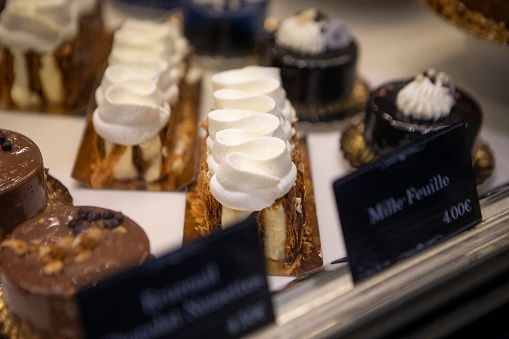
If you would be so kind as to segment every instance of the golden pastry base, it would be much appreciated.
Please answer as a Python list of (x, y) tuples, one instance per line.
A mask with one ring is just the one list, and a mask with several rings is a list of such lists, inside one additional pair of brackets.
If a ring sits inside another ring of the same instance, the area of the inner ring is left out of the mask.
[(9, 312), (7, 306), (4, 304), (2, 292), (0, 287), (0, 338), (17, 339), (35, 339), (41, 337), (37, 335), (31, 330), (30, 326), (23, 326), (20, 321), (14, 319), (9, 316)]
[(356, 81), (353, 89), (349, 96), (336, 102), (324, 105), (305, 105), (293, 103), (299, 122), (308, 122), (312, 123), (321, 122), (326, 122), (345, 119), (363, 111), (369, 96), (369, 87), (365, 79), (358, 77)]
[(509, 43), (509, 31), (505, 26), (503, 22), (497, 22), (492, 19), (486, 17), (481, 13), (467, 9), (459, 0), (423, 0), (427, 5), (442, 17), (451, 23), (479, 37), (507, 46)]
[[(168, 128), (168, 140), (165, 146), (171, 159), (164, 162), (163, 170), (165, 175), (162, 179), (152, 183), (148, 183), (142, 180), (132, 180), (120, 181), (112, 179), (111, 168), (101, 157), (98, 145), (99, 137), (94, 129), (92, 121), (93, 109), (89, 110), (86, 121), (86, 126), (78, 153), (71, 176), (86, 186), (95, 189), (138, 190), (159, 191), (176, 191), (181, 190), (193, 180), (197, 171), (197, 155), (199, 151), (198, 132), (198, 122), (201, 81), (193, 84), (183, 83), (180, 88), (181, 94), (176, 106), (172, 107), (171, 116)], [(94, 176), (104, 175), (105, 180), (94, 180)], [(102, 170), (103, 166), (107, 170)]]
[(47, 195), (48, 199), (46, 209), (42, 212), (47, 212), (55, 209), (62, 206), (71, 206), (73, 203), (73, 199), (68, 190), (63, 184), (52, 176), (48, 175), (47, 178)]
[[(299, 144), (302, 150), (301, 156), (302, 158), (302, 163), (305, 167), (304, 172), (304, 182), (306, 189), (306, 204), (309, 221), (309, 226), (311, 230), (311, 247), (309, 253), (299, 253), (295, 259), (278, 260), (279, 261), (266, 258), (266, 264), (267, 274), (271, 276), (298, 276), (323, 265), (322, 253), (314, 195), (311, 178), (311, 172), (309, 156), (305, 139), (300, 139)], [(186, 203), (184, 227), (183, 244), (188, 243), (202, 236), (197, 229), (196, 215), (201, 213), (195, 209), (199, 208), (194, 204), (198, 199), (197, 185), (194, 182), (188, 189), (186, 196)]]
[[(364, 128), (364, 123), (360, 122), (356, 122), (351, 124), (343, 133), (340, 141), (340, 145), (345, 157), (353, 167), (359, 167), (374, 160), (379, 156), (376, 153), (366, 141), (363, 136)], [(484, 183), (493, 173), (495, 159), (492, 151), (486, 141), (481, 139), (472, 160), (477, 184), (480, 185)]]

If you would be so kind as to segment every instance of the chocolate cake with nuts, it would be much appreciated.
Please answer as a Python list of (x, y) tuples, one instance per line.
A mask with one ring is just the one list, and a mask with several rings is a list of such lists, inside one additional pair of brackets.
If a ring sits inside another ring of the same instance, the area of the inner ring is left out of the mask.
[(88, 207), (66, 206), (43, 214), (27, 221), (16, 228), (0, 246), (0, 258), (2, 266), (2, 295), (4, 304), (1, 315), (4, 334), (11, 338), (75, 338), (83, 336), (74, 297), (77, 292), (105, 278), (123, 270), (140, 265), (149, 258), (150, 248), (149, 241), (143, 229), (130, 219), (121, 213), (98, 207)]
[(37, 145), (31, 140), (25, 136), (13, 131), (5, 130), (0, 130), (0, 142), (1, 146), (0, 155), (0, 240), (9, 233), (18, 225), (35, 215), (42, 212), (45, 208), (47, 203), (46, 185), (47, 177), (43, 164), (42, 155)]

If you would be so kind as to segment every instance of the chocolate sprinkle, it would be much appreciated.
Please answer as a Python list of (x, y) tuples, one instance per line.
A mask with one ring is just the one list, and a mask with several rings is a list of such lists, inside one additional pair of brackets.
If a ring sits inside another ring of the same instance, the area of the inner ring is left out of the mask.
[(6, 140), (6, 136), (4, 132), (0, 131), (0, 143), (2, 143)]
[(11, 151), (12, 149), (12, 145), (10, 141), (9, 140), (5, 140), (4, 142), (3, 140), (2, 147), (1, 146), (2, 150), (3, 151)]
[[(124, 215), (120, 212), (116, 212), (109, 210), (107, 210), (101, 213), (101, 212), (82, 207), (78, 210), (77, 217), (73, 219), (68, 222), (68, 227), (72, 229), (74, 235), (76, 235), (82, 231), (87, 227), (89, 227), (94, 224), (101, 227), (108, 229), (112, 229), (116, 227), (121, 225), (124, 219)], [(102, 219), (102, 223), (100, 222)]]
[(111, 229), (116, 227), (120, 225), (121, 223), (122, 222), (117, 219), (106, 219), (108, 220), (103, 220), (103, 224), (104, 228)]
[(109, 211), (105, 211), (102, 216), (103, 219), (111, 219), (115, 216), (114, 215), (113, 211), (107, 210)]
[(78, 211), (78, 218), (85, 220), (86, 220), (90, 211), (91, 210), (89, 210), (85, 208), (80, 208)]

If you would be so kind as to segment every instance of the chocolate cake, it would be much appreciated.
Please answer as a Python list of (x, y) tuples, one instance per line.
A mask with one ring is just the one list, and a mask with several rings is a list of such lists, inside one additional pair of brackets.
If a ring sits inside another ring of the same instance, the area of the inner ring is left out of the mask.
[(288, 97), (296, 109), (299, 119), (305, 121), (332, 120), (338, 113), (340, 101), (348, 97), (354, 88), (357, 77), (356, 70), (358, 55), (358, 46), (348, 27), (342, 20), (330, 20), (322, 13), (312, 8), (282, 21), (274, 32), (268, 32), (261, 38), (260, 49), (261, 53), (260, 64), (267, 66), (272, 66), (280, 68), (283, 87), (286, 91)]
[(11, 338), (77, 338), (83, 336), (74, 295), (78, 292), (117, 272), (139, 265), (148, 259), (150, 251), (149, 241), (144, 231), (133, 221), (121, 213), (98, 207), (89, 207), (67, 206), (43, 214), (27, 221), (16, 228), (0, 246), (0, 258), (2, 266), (2, 289), (4, 306), (1, 315), (4, 334)]
[(13, 230), (16, 226), (40, 212), (42, 212), (46, 206), (47, 201), (46, 186), (46, 172), (43, 165), (42, 155), (37, 145), (31, 140), (25, 136), (15, 132), (7, 130), (0, 130), (0, 142), (1, 146), (0, 155), (0, 239)]
[[(478, 103), (468, 94), (462, 90), (455, 87), (451, 77), (430, 70), (416, 77), (393, 81), (383, 84), (371, 93), (366, 108), (364, 138), (378, 154), (384, 154), (396, 148), (410, 143), (423, 137), (428, 134), (461, 121), (465, 122), (470, 145), (473, 152), (482, 123), (482, 112)], [(434, 104), (441, 105), (436, 101), (445, 101), (449, 100), (439, 115)], [(406, 91), (408, 97), (398, 99), (404, 88), (411, 89)]]

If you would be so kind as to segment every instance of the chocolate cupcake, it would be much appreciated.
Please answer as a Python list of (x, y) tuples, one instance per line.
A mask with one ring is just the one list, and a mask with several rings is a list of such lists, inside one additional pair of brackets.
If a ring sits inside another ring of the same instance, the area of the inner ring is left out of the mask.
[(42, 155), (37, 145), (31, 140), (25, 136), (13, 131), (5, 130), (0, 130), (0, 239), (13, 230), (16, 226), (44, 210), (47, 204), (47, 178), (46, 171), (43, 165)]
[(364, 134), (364, 138), (377, 154), (383, 154), (401, 146), (408, 144), (436, 131), (461, 121), (466, 124), (469, 145), (474, 153), (476, 143), (482, 122), (482, 112), (478, 103), (469, 95), (462, 90), (455, 87), (452, 77), (442, 73), (436, 73), (433, 69), (428, 71), (413, 78), (391, 81), (381, 86), (372, 92), (367, 103)]
[(283, 86), (296, 109), (300, 121), (324, 121), (336, 119), (344, 113), (345, 101), (353, 91), (357, 79), (356, 68), (358, 56), (358, 46), (347, 25), (342, 20), (330, 20), (322, 13), (312, 8), (283, 20), (274, 32), (268, 33), (261, 38), (260, 51), (260, 61), (262, 65), (280, 67)]
[(140, 265), (149, 258), (150, 247), (148, 238), (142, 228), (121, 213), (97, 207), (88, 207), (66, 206), (43, 214), (27, 221), (16, 228), (0, 246), (0, 251), (3, 306), (0, 313), (3, 334), (10, 338), (75, 338), (83, 336), (83, 330), (80, 324), (75, 296), (77, 292), (123, 270)]

